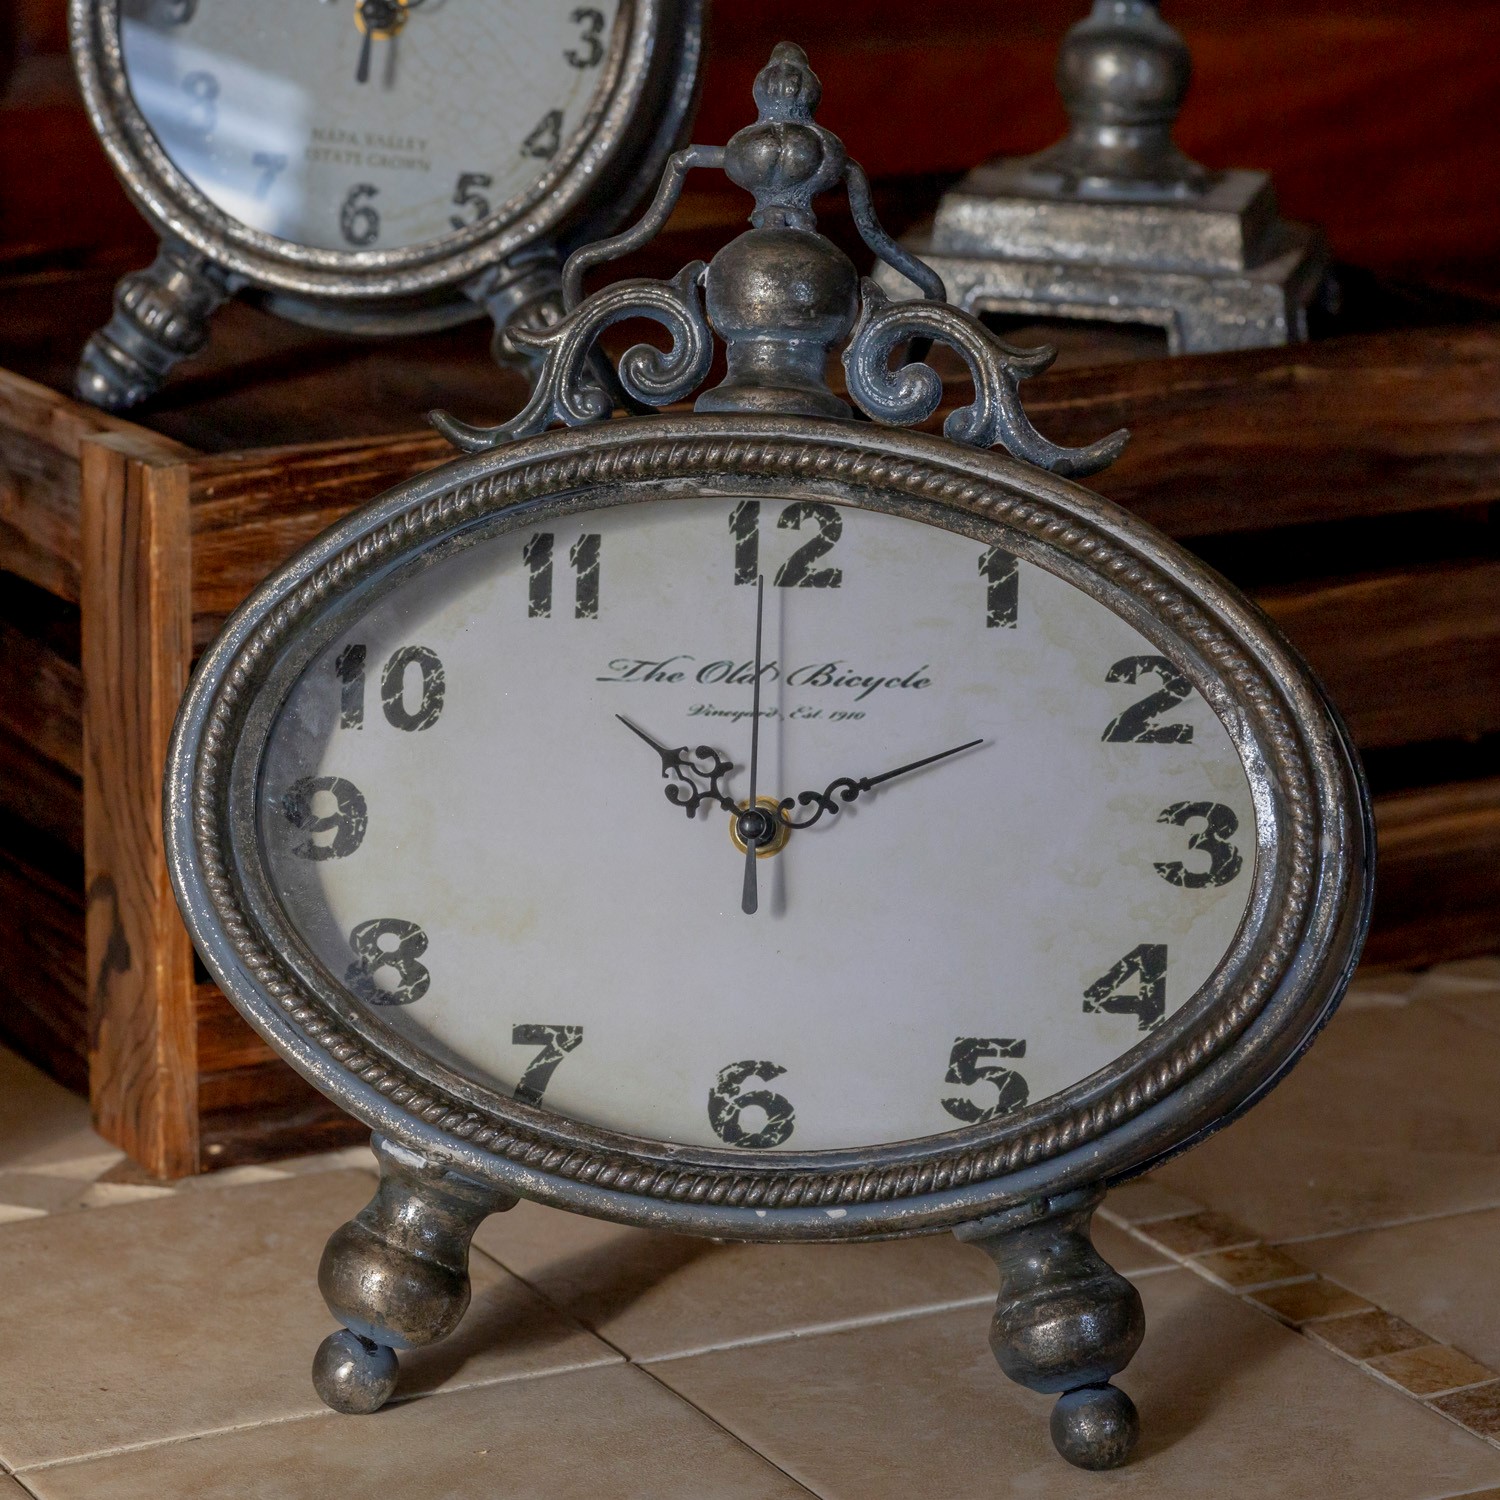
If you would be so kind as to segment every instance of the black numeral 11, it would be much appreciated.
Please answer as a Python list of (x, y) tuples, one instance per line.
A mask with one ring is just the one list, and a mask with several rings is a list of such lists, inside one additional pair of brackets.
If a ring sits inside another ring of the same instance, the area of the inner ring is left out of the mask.
[[(574, 617), (578, 619), (595, 619), (599, 618), (601, 534), (582, 534), (569, 550), (569, 562), (575, 573)], [(550, 533), (533, 534), (523, 549), (523, 559), (528, 571), (528, 617), (549, 619), (552, 615), (555, 536)]]

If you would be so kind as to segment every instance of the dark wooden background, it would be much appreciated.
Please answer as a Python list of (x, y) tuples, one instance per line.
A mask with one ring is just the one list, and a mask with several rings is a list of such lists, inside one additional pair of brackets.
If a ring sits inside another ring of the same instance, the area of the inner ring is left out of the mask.
[[(1273, 170), (1286, 212), (1325, 224), (1337, 257), (1371, 269), (1500, 294), (1500, 6), (1492, 0), (1177, 0), (1164, 10), (1190, 41), (1198, 74), (1178, 132), (1184, 148), (1212, 166), (1253, 166)], [(711, 18), (701, 139), (720, 141), (747, 119), (749, 82), (775, 40), (801, 41), (826, 85), (825, 122), (846, 137), (873, 178), (904, 180), (917, 207), (935, 195), (922, 180), (952, 176), (988, 155), (1036, 150), (1058, 135), (1064, 121), (1050, 75), (1062, 31), (1088, 10), (1087, 0), (718, 0)], [(127, 245), (142, 253), (151, 243), (115, 183), (79, 110), (66, 57), (64, 0), (3, 0), (15, 8), (21, 60), (0, 114), (0, 267), (63, 250), (78, 258)]]

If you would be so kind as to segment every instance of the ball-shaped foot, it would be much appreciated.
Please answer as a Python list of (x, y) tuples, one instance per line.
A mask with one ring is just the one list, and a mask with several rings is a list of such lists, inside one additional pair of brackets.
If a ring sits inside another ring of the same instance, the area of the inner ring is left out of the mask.
[(1071, 1464), (1088, 1470), (1102, 1470), (1120, 1466), (1126, 1461), (1138, 1440), (1140, 1428), (1139, 1416), (1133, 1402), (1125, 1392), (1109, 1384), (1074, 1389), (1061, 1396), (1054, 1407), (1050, 1421), (1050, 1431), (1056, 1450)]
[(393, 1394), (398, 1378), (398, 1359), (391, 1348), (362, 1338), (345, 1329), (329, 1335), (320, 1345), (314, 1358), (312, 1376), (315, 1390), (324, 1403), (334, 1410), (345, 1414), (367, 1414), (378, 1410)]

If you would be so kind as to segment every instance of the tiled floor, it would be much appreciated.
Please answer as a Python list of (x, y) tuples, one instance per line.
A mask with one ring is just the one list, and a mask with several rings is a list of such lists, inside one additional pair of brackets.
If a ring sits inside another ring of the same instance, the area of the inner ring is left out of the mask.
[(0, 1053), (0, 1500), (328, 1500), (350, 1494), (610, 1500), (904, 1500), (913, 1496), (1305, 1497), (1321, 1500), (1500, 1500), (1500, 961), (1363, 982), (1302, 1065), (1267, 1102), (1203, 1147), (1111, 1195), (1095, 1230), (1100, 1251), (1140, 1286), (1149, 1317), (1146, 1343), (1121, 1382), (1140, 1403), (1145, 1433), (1136, 1461), (1109, 1476), (1072, 1471), (1050, 1449), (1047, 1401), (1005, 1381), (984, 1342), (995, 1273), (984, 1255), (947, 1237), (854, 1247), (721, 1245), (622, 1229), (525, 1204), (486, 1223), (475, 1240), (473, 1308), (446, 1344), (404, 1357), (397, 1400), (375, 1417), (347, 1419), (321, 1409), (307, 1375), (313, 1348), (332, 1325), (315, 1287), (316, 1262), (327, 1234), (369, 1197), (374, 1163), (365, 1150), (222, 1174), (173, 1188), (149, 1182), (88, 1129), (85, 1107), (13, 1058)]

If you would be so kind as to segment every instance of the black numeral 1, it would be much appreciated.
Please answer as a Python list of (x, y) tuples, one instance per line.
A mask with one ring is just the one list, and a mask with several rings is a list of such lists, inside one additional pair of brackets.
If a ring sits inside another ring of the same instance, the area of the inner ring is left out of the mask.
[(1018, 623), (1019, 591), (1019, 562), (1012, 553), (996, 545), (987, 549), (979, 558), (979, 573), (987, 580), (986, 611), (986, 628), (1015, 628)]
[[(574, 616), (578, 619), (595, 619), (599, 618), (601, 534), (582, 534), (570, 549), (568, 557), (575, 574)], [(528, 572), (528, 616), (532, 618), (550, 618), (552, 614), (555, 537), (550, 533), (533, 534), (523, 548), (522, 557)]]
[(362, 728), (364, 715), (364, 675), (368, 649), (362, 644), (350, 644), (340, 653), (335, 664), (335, 673), (341, 684), (340, 699), (340, 727), (347, 729)]
[(729, 528), (734, 539), (734, 583), (739, 584), (754, 584), (759, 574), (759, 525), (760, 505), (758, 501), (744, 500), (735, 506), (729, 515)]

